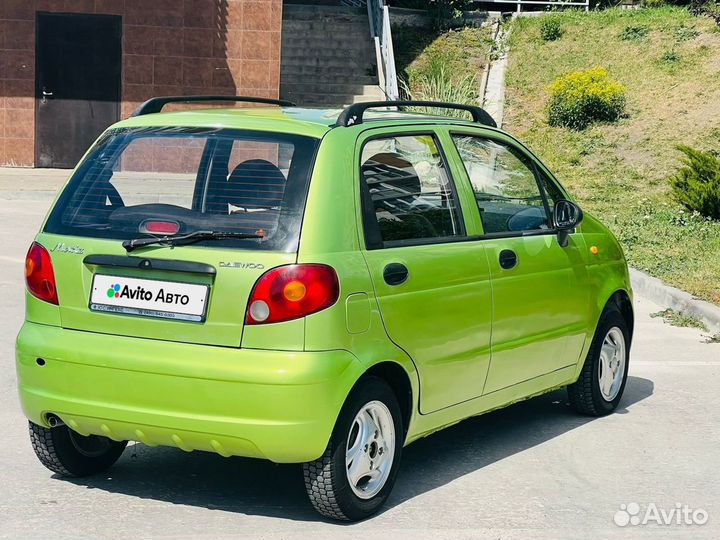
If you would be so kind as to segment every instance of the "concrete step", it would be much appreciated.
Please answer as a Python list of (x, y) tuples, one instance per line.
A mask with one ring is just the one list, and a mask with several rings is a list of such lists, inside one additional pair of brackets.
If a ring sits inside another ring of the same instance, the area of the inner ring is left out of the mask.
[(296, 58), (300, 59), (307, 58), (345, 58), (349, 57), (358, 58), (366, 58), (370, 61), (375, 61), (375, 50), (366, 44), (359, 44), (358, 48), (311, 47), (282, 47), (281, 54), (283, 58)]
[(377, 80), (377, 75), (370, 75), (349, 70), (347, 63), (341, 66), (316, 65), (312, 64), (307, 65), (303, 64), (288, 63), (281, 67), (281, 72), (288, 75), (311, 76), (331, 78), (346, 77), (372, 77)]
[(302, 49), (303, 52), (297, 52), (294, 50), (286, 49), (281, 52), (281, 58), (284, 63), (299, 66), (308, 66), (316, 64), (318, 59), (330, 61), (334, 60), (343, 59), (347, 62), (366, 64), (375, 64), (376, 58), (375, 51), (366, 51), (350, 49), (329, 49), (325, 50), (315, 49)]
[(317, 107), (340, 108), (353, 101), (356, 96), (350, 95), (342, 95), (326, 94), (318, 96), (318, 95), (293, 94), (285, 95), (281, 94), (282, 98), (291, 100), (302, 107)]
[(291, 68), (286, 68), (281, 71), (281, 84), (289, 85), (292, 84), (305, 84), (309, 83), (330, 84), (368, 85), (374, 85), (378, 84), (378, 77), (355, 75), (348, 73), (341, 75), (331, 76), (326, 74), (300, 73), (288, 71)]
[(304, 107), (340, 108), (344, 108), (354, 103), (377, 101), (385, 101), (385, 98), (376, 99), (372, 99), (361, 96), (335, 95), (327, 95), (320, 98), (316, 96), (301, 96), (293, 97), (293, 99), (299, 106)]
[(355, 93), (355, 89), (370, 86), (376, 86), (378, 83), (377, 79), (369, 78), (359, 78), (353, 79), (349, 77), (342, 79), (332, 79), (322, 80), (311, 77), (298, 78), (286, 77), (281, 74), (281, 78), (280, 82), (283, 87), (296, 87), (310, 84), (323, 87), (334, 86), (352, 88)]
[(295, 47), (300, 48), (304, 47), (335, 48), (354, 49), (360, 47), (367, 48), (372, 47), (374, 50), (374, 43), (370, 36), (363, 33), (346, 34), (342, 36), (325, 32), (303, 33), (299, 32), (295, 33), (284, 32), (281, 41), (283, 47)]
[(347, 34), (355, 36), (363, 36), (369, 39), (371, 36), (368, 22), (359, 23), (353, 23), (339, 22), (331, 20), (323, 21), (291, 21), (285, 20), (282, 26), (283, 33), (295, 35), (298, 34), (316, 34), (321, 33), (332, 36), (333, 35), (341, 36)]
[(367, 10), (364, 8), (357, 8), (338, 6), (300, 5), (285, 4), (283, 7), (283, 19), (298, 20), (316, 20), (320, 17), (329, 17), (339, 20), (350, 20), (348, 21), (358, 20), (363, 18), (367, 21)]
[(359, 95), (375, 92), (377, 85), (351, 84), (338, 84), (314, 82), (286, 84), (281, 81), (280, 89), (280, 93), (291, 93), (308, 94), (308, 95), (329, 93), (330, 94)]
[(339, 19), (331, 17), (318, 17), (310, 19), (283, 19), (282, 24), (283, 29), (287, 29), (291, 31), (309, 30), (316, 31), (322, 30), (331, 32), (348, 31), (358, 31), (362, 30), (366, 31), (369, 36), (370, 30), (369, 19), (365, 16), (353, 20)]
[(352, 103), (363, 103), (377, 101), (386, 101), (385, 95), (381, 91), (377, 94), (373, 95), (362, 95), (354, 96)]
[(367, 10), (347, 7), (285, 4), (283, 16), (280, 95), (301, 105), (336, 106), (351, 103), (358, 99), (378, 99), (377, 75), (369, 75), (375, 72), (376, 57), (374, 43), (370, 35)]
[(372, 95), (329, 94), (308, 94), (296, 93), (294, 94), (281, 94), (282, 98), (292, 100), (300, 106), (340, 107), (343, 107), (353, 103), (377, 101), (385, 101), (384, 94), (380, 93)]
[(351, 74), (356, 74), (365, 75), (368, 69), (372, 69), (375, 65), (374, 60), (366, 59), (358, 60), (338, 57), (332, 58), (308, 58), (302, 59), (282, 57), (281, 66), (312, 67), (326, 67), (334, 69), (340, 68), (344, 68), (346, 73)]

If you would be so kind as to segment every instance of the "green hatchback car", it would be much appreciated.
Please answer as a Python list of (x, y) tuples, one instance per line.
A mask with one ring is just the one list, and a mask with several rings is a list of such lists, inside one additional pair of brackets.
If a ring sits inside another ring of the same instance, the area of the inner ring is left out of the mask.
[[(251, 108), (197, 108), (217, 96), (149, 99), (133, 116), (110, 127), (89, 150), (58, 197), (26, 257), (26, 320), (17, 339), (18, 390), (35, 452), (44, 466), (63, 476), (81, 476), (101, 472), (117, 461), (128, 441), (301, 464), (311, 504), (325, 517), (355, 521), (372, 515), (385, 502), (395, 482), (404, 446), (455, 422), (566, 386), (571, 406), (583, 414), (604, 415), (618, 407), (626, 382), (633, 325), (632, 295), (626, 261), (615, 237), (593, 217), (583, 214), (547, 168), (527, 148), (501, 130), (481, 108), (446, 103), (396, 102), (395, 108), (427, 106), (465, 111), (472, 119), (391, 111), (387, 102), (357, 104), (340, 111), (297, 108), (288, 102), (258, 98), (221, 98), (252, 103)], [(179, 102), (196, 103), (182, 111)]]

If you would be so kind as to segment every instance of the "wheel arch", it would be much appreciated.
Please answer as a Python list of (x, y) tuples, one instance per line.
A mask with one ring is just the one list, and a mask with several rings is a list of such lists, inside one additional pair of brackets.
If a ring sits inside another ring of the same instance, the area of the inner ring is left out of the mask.
[(613, 304), (616, 306), (627, 323), (631, 341), (634, 333), (634, 311), (631, 298), (628, 292), (623, 289), (619, 289), (612, 294), (604, 306), (606, 307)]
[(358, 382), (366, 377), (373, 376), (382, 379), (390, 386), (398, 400), (402, 415), (404, 435), (407, 435), (410, 423), (412, 419), (414, 407), (414, 401), (413, 388), (410, 375), (401, 364), (391, 361), (382, 361), (373, 365), (366, 370), (358, 380)]
[(605, 294), (601, 294), (597, 295), (597, 304), (593, 304), (593, 313), (591, 317), (590, 324), (586, 341), (582, 351), (578, 359), (577, 365), (573, 380), (576, 380), (580, 374), (585, 360), (601, 319), (602, 315), (609, 306), (613, 306), (617, 308), (627, 323), (630, 336), (628, 346), (631, 346), (634, 329), (634, 311), (632, 303), (632, 293), (628, 286), (615, 282), (615, 286), (608, 287)]

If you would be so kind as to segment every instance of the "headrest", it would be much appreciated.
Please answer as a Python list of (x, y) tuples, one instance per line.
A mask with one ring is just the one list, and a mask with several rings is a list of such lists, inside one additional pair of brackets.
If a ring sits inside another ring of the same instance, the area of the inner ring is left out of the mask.
[(416, 194), (422, 190), (418, 174), (411, 162), (399, 154), (388, 152), (375, 154), (364, 162), (361, 169), (363, 177), (371, 191), (392, 189), (398, 191)]
[(286, 182), (286, 178), (277, 166), (266, 160), (260, 159), (251, 159), (243, 162), (236, 166), (221, 189), (222, 195), (218, 194), (217, 198), (222, 197), (223, 202), (244, 208), (265, 208), (279, 206), (282, 201)]

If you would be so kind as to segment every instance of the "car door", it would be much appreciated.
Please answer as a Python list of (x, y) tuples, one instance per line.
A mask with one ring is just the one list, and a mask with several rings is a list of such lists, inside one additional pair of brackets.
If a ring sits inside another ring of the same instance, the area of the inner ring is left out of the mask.
[(420, 379), (420, 411), (429, 413), (481, 395), (490, 360), (491, 303), (490, 275), (485, 246), (470, 242), (464, 213), (471, 211), (473, 202), (469, 192), (458, 194), (436, 134), (431, 131), (417, 132), (400, 129), (389, 135), (386, 130), (369, 130), (358, 139), (357, 163), (364, 255), (373, 283), (377, 300), (388, 336), (411, 357), (417, 367)]
[(571, 234), (568, 247), (561, 247), (552, 225), (551, 212), (555, 202), (566, 197), (561, 189), (526, 151), (510, 139), (496, 135), (492, 138), (471, 131), (453, 132), (451, 136), (473, 190), (484, 231), (484, 245), (490, 267), (493, 295), (492, 356), (484, 393), (489, 393), (576, 364), (586, 338), (589, 314), (589, 281), (582, 255), (585, 245), (581, 234)]

